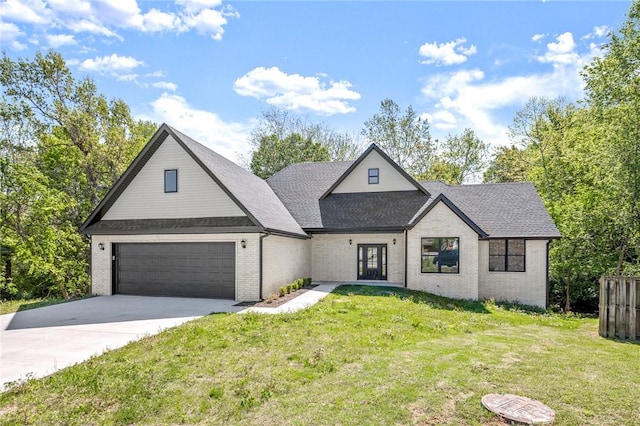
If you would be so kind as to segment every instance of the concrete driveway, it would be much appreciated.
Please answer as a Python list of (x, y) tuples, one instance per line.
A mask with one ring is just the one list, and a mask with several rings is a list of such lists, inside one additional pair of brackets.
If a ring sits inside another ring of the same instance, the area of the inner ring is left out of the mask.
[(130, 296), (117, 295), (96, 297), (10, 314), (0, 315), (0, 390), (4, 389), (7, 383), (31, 377), (42, 377), (106, 351), (123, 346), (130, 342), (211, 313), (240, 311), (245, 308), (233, 306), (236, 302), (229, 300)]

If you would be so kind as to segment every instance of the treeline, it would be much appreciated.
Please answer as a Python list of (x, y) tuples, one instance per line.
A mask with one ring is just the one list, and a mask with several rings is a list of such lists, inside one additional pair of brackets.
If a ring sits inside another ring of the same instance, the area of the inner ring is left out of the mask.
[(515, 146), (498, 149), (485, 175), (485, 181), (502, 182), (529, 180), (535, 184), (563, 237), (552, 245), (550, 264), (553, 301), (565, 309), (596, 310), (598, 297), (597, 278), (604, 274), (621, 274), (638, 275), (640, 271), (640, 8), (639, 1), (634, 1), (625, 22), (618, 32), (611, 33), (602, 55), (584, 68), (583, 75), (586, 85), (586, 99), (578, 104), (570, 104), (561, 99), (533, 99), (517, 114), (509, 131)]
[(0, 213), (2, 254), (6, 256), (11, 253), (11, 281), (5, 275), (6, 262), (1, 262), (0, 298), (62, 296), (67, 298), (85, 294), (89, 284), (89, 239), (79, 234), (77, 229), (156, 130), (155, 123), (133, 119), (129, 108), (122, 100), (108, 99), (99, 93), (92, 79), (75, 80), (60, 54), (51, 51), (47, 54), (38, 53), (32, 60), (12, 60), (4, 54), (0, 62), (0, 80), (3, 90), (0, 107)]
[[(635, 0), (620, 31), (611, 33), (603, 55), (583, 69), (587, 98), (577, 105), (558, 99), (534, 98), (515, 116), (509, 133), (514, 146), (496, 148), (488, 160), (489, 145), (479, 139), (470, 128), (439, 141), (431, 138), (428, 120), (419, 117), (410, 105), (404, 111), (391, 99), (382, 100), (379, 111), (364, 123), (358, 136), (337, 131), (322, 123), (315, 123), (282, 109), (266, 110), (249, 138), (251, 153), (241, 161), (257, 175), (265, 179), (290, 164), (301, 161), (353, 160), (369, 143), (375, 142), (418, 180), (438, 179), (455, 185), (478, 180), (484, 169), (484, 182), (533, 181), (564, 238), (553, 243), (550, 258), (552, 302), (564, 309), (594, 310), (597, 302), (597, 278), (603, 274), (640, 274), (640, 3)], [(5, 53), (0, 63), (0, 82), (3, 90), (0, 105), (0, 245), (12, 249), (12, 281), (0, 274), (0, 294), (1, 298), (58, 295), (69, 297), (86, 293), (89, 285), (89, 240), (76, 230), (156, 130), (156, 123), (135, 120), (125, 102), (100, 95), (92, 79), (75, 80), (59, 53), (51, 52), (30, 59), (11, 60)]]

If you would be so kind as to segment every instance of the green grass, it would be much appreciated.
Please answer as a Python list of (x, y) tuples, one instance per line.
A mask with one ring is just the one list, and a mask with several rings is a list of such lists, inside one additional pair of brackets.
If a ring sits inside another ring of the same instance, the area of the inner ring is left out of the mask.
[(307, 425), (499, 424), (495, 416), (482, 407), (479, 399), (486, 393), (514, 393), (540, 400), (556, 410), (556, 425), (636, 425), (640, 392), (640, 345), (603, 339), (597, 335), (597, 320), (527, 311), (513, 307), (453, 300), (395, 288), (343, 286), (311, 309), (293, 314), (273, 315), (213, 314), (95, 358), (41, 380), (31, 380), (0, 395), (0, 424), (170, 424)]
[(10, 313), (42, 307), (62, 303), (69, 300), (62, 298), (34, 298), (32, 299), (6, 300), (0, 300), (0, 314), (5, 314)]

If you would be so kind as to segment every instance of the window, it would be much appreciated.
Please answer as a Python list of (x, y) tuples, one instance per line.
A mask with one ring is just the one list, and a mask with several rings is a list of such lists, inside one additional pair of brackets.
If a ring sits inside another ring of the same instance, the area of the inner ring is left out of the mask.
[(177, 169), (164, 170), (164, 192), (169, 193), (178, 192), (177, 181)]
[(489, 271), (521, 272), (525, 271), (525, 239), (507, 239), (503, 240), (489, 240)]
[(371, 184), (378, 184), (379, 182), (379, 169), (377, 168), (369, 168), (368, 171), (368, 183)]
[(455, 237), (449, 238), (421, 238), (421, 273), (459, 273), (459, 238)]

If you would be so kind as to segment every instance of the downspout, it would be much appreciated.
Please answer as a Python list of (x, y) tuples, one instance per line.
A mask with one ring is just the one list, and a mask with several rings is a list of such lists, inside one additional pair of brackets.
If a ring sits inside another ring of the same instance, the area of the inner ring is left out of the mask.
[(261, 302), (263, 299), (262, 295), (263, 289), (263, 239), (269, 236), (271, 234), (267, 232), (268, 233), (262, 234), (260, 235), (259, 240), (259, 298)]
[(550, 294), (550, 290), (549, 269), (549, 259), (550, 245), (551, 241), (549, 239), (546, 244), (546, 295), (545, 308), (548, 308), (549, 304)]
[(407, 259), (408, 239), (408, 231), (406, 228), (404, 231), (404, 287), (407, 288), (408, 286), (407, 280), (408, 274), (407, 267), (408, 263)]

